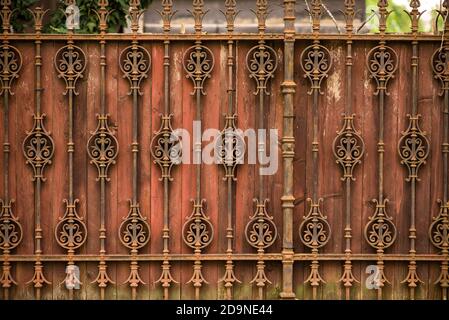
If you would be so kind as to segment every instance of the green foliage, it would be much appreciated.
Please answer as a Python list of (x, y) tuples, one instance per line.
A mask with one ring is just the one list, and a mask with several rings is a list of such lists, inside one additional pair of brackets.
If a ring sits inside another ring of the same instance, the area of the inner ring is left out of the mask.
[[(80, 10), (80, 29), (76, 31), (79, 33), (98, 33), (99, 29), (99, 22), (94, 10), (98, 10), (98, 0), (77, 0), (76, 3)], [(14, 0), (11, 8), (16, 10), (11, 20), (12, 27), (15, 32), (22, 32), (28, 27), (33, 25), (33, 19), (32, 14), (26, 9), (31, 9), (38, 4), (38, 0)], [(109, 32), (121, 32), (127, 24), (126, 17), (128, 12), (129, 4), (129, 0), (109, 0), (109, 4), (108, 9), (112, 11), (108, 18)], [(50, 14), (50, 21), (44, 28), (44, 32), (49, 33), (64, 33), (67, 31), (65, 25), (66, 18), (64, 12), (66, 7), (63, 0), (57, 0), (58, 2), (56, 10)], [(141, 0), (141, 7), (146, 8), (151, 2), (151, 0)]]
[(33, 24), (32, 19), (32, 14), (27, 10), (34, 6), (37, 2), (37, 0), (17, 0), (12, 2), (12, 9), (15, 10), (12, 18), (11, 19), (11, 24), (15, 32), (22, 32), (25, 28), (30, 26)]
[[(99, 33), (99, 23), (97, 15), (95, 14), (94, 10), (98, 10), (98, 0), (80, 0), (76, 1), (80, 11), (80, 28), (76, 33)], [(109, 16), (108, 19), (109, 32), (121, 32), (127, 24), (126, 17), (129, 7), (128, 0), (109, 0), (108, 10), (113, 10)], [(61, 10), (56, 10), (51, 16), (49, 24), (44, 29), (45, 32), (52, 33), (63, 33), (67, 32), (65, 24), (66, 19), (64, 12), (65, 8), (64, 1), (60, 0), (57, 7)], [(141, 0), (141, 7), (145, 8), (150, 4), (151, 0)]]
[[(411, 32), (411, 21), (409, 17), (405, 11), (408, 11), (406, 7), (402, 5), (397, 4), (393, 1), (390, 1), (388, 9), (391, 13), (387, 21), (387, 32), (392, 33), (407, 33)], [(373, 11), (377, 12), (378, 10), (377, 4), (378, 0), (366, 0), (366, 17), (370, 17)], [(374, 33), (379, 31), (378, 24), (378, 20), (375, 16), (367, 25), (370, 33)], [(432, 27), (429, 23), (425, 23), (421, 18), (419, 26), (419, 32), (428, 32), (432, 31)], [(432, 10), (431, 14), (433, 19), (429, 20), (434, 22), (437, 14), (435, 10)], [(442, 23), (441, 21), (438, 23)]]

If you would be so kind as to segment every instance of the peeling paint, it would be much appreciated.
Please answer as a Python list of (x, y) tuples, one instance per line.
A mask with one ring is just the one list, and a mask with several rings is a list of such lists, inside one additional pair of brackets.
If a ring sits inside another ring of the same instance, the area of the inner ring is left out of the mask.
[(330, 95), (330, 96), (334, 98), (336, 103), (340, 101), (342, 94), (341, 89), (342, 91), (342, 83), (341, 76), (339, 72), (333, 72), (328, 79), (328, 91)]

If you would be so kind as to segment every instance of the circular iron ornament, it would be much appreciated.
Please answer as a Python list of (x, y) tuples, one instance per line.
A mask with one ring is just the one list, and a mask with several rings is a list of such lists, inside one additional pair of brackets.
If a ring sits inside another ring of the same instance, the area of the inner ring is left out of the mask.
[(80, 248), (84, 244), (87, 239), (87, 228), (85, 224), (76, 212), (75, 206), (78, 201), (79, 200), (75, 200), (74, 205), (71, 205), (65, 200), (67, 208), (66, 209), (66, 213), (62, 219), (61, 217), (55, 229), (55, 236), (56, 240), (61, 247), (68, 250), (74, 250)]
[(20, 243), (22, 239), (23, 231), (22, 233), (22, 228), (20, 224), (14, 220), (10, 218), (0, 218), (0, 248), (3, 250), (11, 250), (17, 247)]
[(374, 79), (376, 81), (377, 87), (375, 94), (378, 94), (379, 90), (385, 90), (385, 93), (388, 95), (387, 87), (388, 83), (391, 79), (395, 77), (395, 73), (398, 67), (397, 63), (398, 59), (397, 53), (391, 47), (383, 45), (379, 45), (370, 50), (367, 56), (366, 64), (368, 69), (370, 73), (369, 77)]
[(211, 223), (208, 218), (202, 217), (195, 217), (194, 219), (184, 224), (182, 233), (184, 241), (186, 245), (193, 249), (203, 249), (207, 247), (211, 243), (213, 239), (213, 232), (212, 234), (213, 227)]
[(198, 203), (196, 201), (192, 201), (194, 206), (192, 214), (188, 218), (184, 224), (182, 230), (182, 236), (184, 241), (186, 245), (193, 249), (203, 249), (207, 247), (212, 241), (214, 236), (213, 231), (213, 226), (210, 221), (208, 217), (203, 213), (203, 206), (206, 200), (203, 200)]
[(419, 181), (418, 174), (419, 169), (426, 161), (429, 155), (429, 140), (421, 130), (418, 124), (419, 116), (415, 117), (409, 116), (411, 118), (409, 127), (403, 134), (398, 144), (398, 151), (401, 158), (401, 164), (404, 164), (408, 168), (409, 175), (406, 181), (410, 181), (411, 179), (415, 179)]
[(148, 243), (150, 239), (150, 230), (148, 224), (144, 218), (138, 217), (129, 217), (122, 222), (119, 229), (120, 240), (124, 246), (130, 249), (140, 249), (144, 247)]
[(22, 227), (17, 218), (12, 214), (11, 209), (11, 203), (5, 205), (1, 199), (0, 201), (0, 206), (2, 210), (0, 217), (0, 249), (5, 250), (13, 250), (19, 245), (21, 241), (23, 236), (23, 232)]
[(64, 218), (59, 221), (55, 230), (55, 235), (60, 246), (65, 249), (76, 249), (81, 247), (87, 239), (86, 235), (87, 229), (85, 225), (82, 221), (71, 218)]
[(364, 155), (365, 145), (364, 141), (360, 134), (353, 128), (353, 116), (350, 117), (345, 117), (345, 122), (342, 129), (333, 141), (333, 151), (336, 159), (336, 163), (340, 165), (343, 170), (343, 176), (341, 180), (349, 179), (354, 180), (353, 172), (356, 165), (360, 164), (363, 156)]
[(45, 129), (43, 125), (42, 120), (45, 115), (43, 115), (39, 118), (35, 118), (35, 124), (33, 130), (29, 132), (23, 143), (22, 147), (24, 155), (26, 159), (26, 163), (30, 165), (33, 169), (34, 173), (33, 180), (37, 178), (44, 180), (43, 173), (46, 166), (52, 163), (52, 159), (54, 154), (54, 142), (52, 138)]
[(439, 215), (435, 218), (433, 218), (433, 221), (429, 228), (429, 237), (431, 242), (436, 248), (440, 249), (444, 249), (449, 247), (449, 227), (448, 208), (446, 205), (442, 205), (440, 200), (440, 211)]
[(436, 248), (441, 249), (448, 248), (449, 246), (449, 228), (444, 224), (449, 222), (447, 218), (442, 217), (438, 217), (440, 218), (435, 219), (431, 225), (429, 231), (429, 237), (432, 243)]
[(329, 50), (325, 47), (319, 44), (313, 44), (304, 49), (301, 54), (300, 61), (301, 67), (304, 73), (304, 78), (308, 78), (311, 84), (311, 90), (309, 91), (309, 95), (315, 88), (320, 90), (322, 81), (328, 77), (328, 73), (332, 66), (332, 59)]
[(205, 80), (211, 77), (211, 73), (214, 67), (214, 56), (212, 52), (208, 47), (199, 44), (192, 46), (185, 51), (183, 57), (183, 66), (186, 73), (186, 77), (191, 79), (195, 88), (191, 94), (196, 93), (198, 89), (202, 93), (200, 94), (206, 95), (206, 92), (204, 90), (204, 84)]
[(438, 48), (434, 53), (432, 57), (431, 62), (432, 69), (434, 73), (434, 78), (440, 81), (441, 83), (441, 90), (440, 95), (442, 95), (445, 89), (448, 89), (447, 84), (445, 83), (449, 81), (448, 68), (448, 61), (449, 63), (448, 55), (449, 53), (444, 49)]
[(277, 228), (271, 217), (262, 216), (250, 220), (245, 229), (245, 234), (248, 242), (253, 248), (258, 249), (265, 249), (273, 245), (276, 239), (277, 235)]
[(260, 202), (258, 198), (253, 200), (256, 205), (256, 211), (254, 215), (250, 217), (250, 219), (245, 228), (245, 235), (248, 242), (253, 248), (258, 249), (265, 249), (273, 245), (276, 240), (278, 234), (276, 225), (273, 220), (273, 217), (268, 215), (266, 207), (267, 207), (268, 199)]
[(130, 84), (131, 89), (129, 93), (130, 95), (133, 90), (137, 90), (142, 96), (142, 92), (140, 90), (140, 85), (142, 81), (148, 77), (148, 73), (150, 69), (151, 65), (151, 56), (147, 50), (142, 46), (135, 44), (129, 46), (122, 50), (120, 54), (119, 61), (120, 68), (123, 73), (123, 78), (127, 78)]
[(233, 177), (235, 181), (235, 170), (236, 166), (243, 163), (246, 149), (246, 145), (243, 135), (235, 129), (231, 127), (226, 129), (222, 131), (217, 139), (215, 146), (215, 153), (217, 156), (219, 162), (225, 167), (226, 176), (222, 178), (225, 180), (229, 177)]
[(365, 226), (364, 233), (365, 238), (368, 243), (372, 248), (377, 249), (385, 249), (391, 246), (395, 241), (397, 233), (396, 226), (391, 222), (392, 218), (387, 215), (385, 211), (385, 206), (388, 201), (389, 200), (385, 199), (383, 204), (378, 204), (377, 199), (372, 201), (377, 204), (375, 214), (370, 219), (369, 223)]
[(161, 128), (153, 137), (151, 143), (151, 154), (154, 160), (152, 161), (160, 167), (163, 176), (159, 179), (167, 178), (172, 182), (171, 171), (172, 167), (181, 163), (182, 157), (182, 143), (178, 136), (174, 134), (170, 123), (171, 115), (167, 117), (163, 116)]
[(254, 96), (261, 92), (267, 95), (271, 94), (267, 90), (268, 81), (273, 78), (278, 65), (278, 57), (276, 51), (271, 47), (261, 43), (251, 48), (248, 52), (246, 58), (246, 65), (248, 70), (250, 74), (249, 77), (253, 79), (257, 82), (257, 86), (254, 92)]
[(304, 217), (304, 220), (301, 224), (299, 228), (299, 235), (301, 240), (303, 244), (309, 248), (313, 249), (317, 249), (322, 247), (326, 245), (330, 239), (331, 229), (326, 217), (323, 216), (320, 210), (319, 204), (322, 202), (322, 199), (319, 200), (318, 204), (313, 204), (312, 200), (308, 199), (310, 206), (310, 210), (308, 215)]
[(81, 78), (83, 78), (83, 73), (86, 68), (86, 59), (84, 51), (80, 47), (70, 44), (60, 48), (57, 52), (55, 56), (54, 62), (55, 68), (59, 74), (58, 73), (58, 78), (63, 78), (66, 84), (66, 91), (63, 93), (66, 94), (69, 90), (73, 90), (74, 94), (77, 95), (77, 91), (75, 90), (76, 82)]
[(88, 139), (87, 150), (88, 154), (91, 160), (90, 162), (96, 166), (99, 173), (98, 180), (102, 177), (108, 180), (107, 176), (107, 172), (110, 165), (115, 164), (115, 159), (117, 158), (119, 149), (117, 138), (112, 134), (104, 127), (99, 129)]
[(16, 48), (7, 44), (3, 44), (1, 47), (0, 56), (0, 83), (1, 81), (0, 95), (2, 95), (6, 90), (9, 94), (13, 94), (11, 90), (11, 86), (13, 81), (19, 77), (19, 73), (21, 69), (22, 65), (22, 57), (20, 51)]

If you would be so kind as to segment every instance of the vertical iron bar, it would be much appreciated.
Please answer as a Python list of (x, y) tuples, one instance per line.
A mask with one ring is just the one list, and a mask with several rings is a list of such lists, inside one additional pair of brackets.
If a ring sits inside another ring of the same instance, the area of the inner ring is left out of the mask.
[(13, 81), (18, 78), (22, 63), (21, 53), (17, 49), (9, 44), (8, 36), (10, 31), (10, 21), (12, 13), (10, 0), (0, 0), (1, 9), (0, 12), (2, 20), (3, 38), (1, 49), (2, 55), (0, 81), (1, 82), (0, 95), (3, 95), (3, 110), (4, 118), (3, 129), (4, 133), (3, 150), (3, 154), (4, 160), (3, 164), (4, 192), (3, 199), (0, 199), (0, 248), (3, 252), (4, 257), (0, 282), (3, 288), (4, 293), (3, 300), (9, 300), (9, 288), (13, 285), (17, 285), (11, 274), (11, 266), (9, 259), (12, 250), (16, 248), (21, 242), (23, 233), (21, 224), (12, 212), (12, 205), (13, 201), (10, 197), (9, 190), (9, 155), (10, 151), (9, 130), (9, 95), (13, 94), (11, 88)]
[(254, 199), (256, 206), (255, 212), (248, 222), (245, 229), (245, 235), (248, 242), (253, 248), (257, 249), (258, 257), (257, 268), (257, 272), (251, 283), (255, 283), (258, 289), (258, 299), (263, 299), (265, 295), (265, 287), (272, 282), (267, 277), (265, 271), (265, 263), (264, 259), (265, 249), (273, 245), (277, 237), (277, 229), (272, 217), (267, 213), (267, 204), (269, 200), (264, 197), (264, 180), (262, 166), (260, 162), (266, 151), (266, 143), (267, 135), (265, 131), (264, 118), (264, 96), (269, 96), (268, 85), (270, 79), (273, 78), (278, 64), (278, 56), (275, 50), (271, 47), (265, 44), (265, 37), (266, 21), (268, 13), (268, 2), (265, 0), (257, 0), (255, 14), (258, 21), (259, 40), (258, 44), (250, 49), (246, 57), (246, 65), (249, 72), (249, 76), (256, 81), (256, 89), (253, 94), (259, 97), (258, 106), (256, 101), (256, 113), (259, 112), (257, 119), (258, 134), (257, 135), (258, 143), (259, 173), (258, 198)]
[(161, 170), (161, 179), (164, 187), (163, 202), (163, 228), (162, 233), (164, 258), (161, 265), (162, 273), (158, 280), (154, 283), (160, 283), (163, 289), (163, 296), (164, 300), (169, 300), (169, 289), (172, 283), (179, 283), (171, 276), (171, 266), (169, 258), (170, 253), (169, 242), (170, 238), (169, 209), (169, 182), (173, 180), (171, 176), (171, 169), (174, 164), (179, 164), (177, 156), (181, 156), (182, 151), (174, 152), (175, 144), (173, 130), (171, 125), (170, 102), (170, 42), (169, 37), (171, 20), (175, 12), (172, 11), (173, 4), (171, 0), (162, 0), (162, 4), (163, 10), (159, 12), (163, 22), (163, 30), (166, 37), (164, 41), (164, 60), (163, 64), (164, 68), (164, 112), (161, 116), (161, 127), (155, 134), (152, 139), (151, 146), (151, 152), (154, 159), (154, 163), (158, 164)]
[(312, 290), (312, 299), (317, 299), (317, 290), (321, 283), (325, 283), (319, 272), (319, 262), (317, 258), (319, 253), (319, 249), (327, 244), (330, 238), (331, 229), (326, 217), (321, 212), (320, 205), (324, 199), (318, 197), (318, 190), (319, 168), (318, 164), (319, 158), (319, 95), (323, 94), (321, 90), (321, 86), (324, 79), (328, 78), (328, 73), (332, 66), (332, 58), (328, 49), (320, 44), (320, 23), (323, 5), (321, 0), (312, 0), (310, 14), (312, 22), (313, 40), (313, 44), (304, 49), (301, 55), (301, 66), (304, 72), (304, 77), (309, 79), (311, 87), (307, 94), (312, 95), (312, 180), (312, 197), (307, 199), (310, 206), (308, 214), (304, 216), (304, 220), (300, 226), (299, 231), (301, 240), (311, 251), (314, 258), (311, 263), (310, 268), (310, 274), (304, 283), (310, 283)]
[(353, 282), (359, 282), (354, 276), (352, 269), (351, 253), (352, 255), (351, 244), (352, 233), (351, 222), (351, 193), (352, 181), (356, 181), (353, 173), (356, 166), (361, 163), (365, 147), (364, 142), (359, 132), (355, 131), (352, 96), (353, 56), (353, 40), (355, 9), (355, 0), (345, 0), (346, 36), (347, 34), (346, 47), (346, 82), (345, 105), (345, 112), (343, 115), (343, 128), (338, 132), (333, 144), (334, 155), (336, 158), (336, 163), (342, 167), (343, 175), (341, 179), (344, 183), (345, 203), (344, 202), (345, 212), (345, 226), (344, 230), (345, 248), (345, 260), (343, 268), (343, 273), (339, 281), (342, 283), (345, 289), (345, 300), (350, 299)]
[(108, 120), (109, 116), (106, 112), (106, 68), (107, 64), (106, 57), (106, 44), (105, 37), (108, 25), (107, 20), (110, 13), (107, 8), (110, 3), (106, 0), (98, 0), (99, 9), (96, 13), (99, 20), (100, 38), (99, 42), (100, 48), (100, 113), (97, 117), (97, 127), (89, 139), (87, 145), (87, 152), (91, 160), (90, 162), (96, 166), (98, 173), (97, 181), (100, 183), (100, 220), (99, 235), (100, 247), (99, 251), (100, 259), (98, 266), (98, 273), (96, 279), (91, 283), (97, 283), (100, 290), (100, 299), (105, 300), (105, 291), (109, 283), (114, 284), (107, 272), (107, 265), (105, 260), (106, 250), (106, 184), (110, 179), (108, 176), (108, 170), (111, 165), (115, 164), (115, 160), (118, 154), (118, 142), (109, 126)]
[[(193, 201), (193, 211), (184, 224), (182, 230), (184, 243), (194, 250), (195, 259), (193, 269), (193, 275), (187, 283), (192, 283), (194, 287), (196, 301), (200, 299), (200, 290), (203, 284), (208, 283), (204, 278), (202, 272), (202, 250), (210, 244), (213, 239), (213, 227), (209, 219), (204, 212), (204, 208), (206, 200), (201, 199), (201, 185), (202, 145), (201, 141), (194, 141), (193, 151), (195, 167), (196, 183), (195, 199)], [(191, 79), (194, 87), (192, 94), (195, 98), (195, 117), (196, 123), (201, 125), (202, 113), (202, 104), (201, 97), (206, 94), (203, 86), (206, 79), (210, 78), (214, 65), (214, 57), (212, 51), (208, 48), (202, 45), (201, 37), (202, 35), (202, 21), (205, 14), (203, 0), (193, 0), (193, 10), (190, 12), (194, 18), (195, 24), (195, 44), (186, 50), (183, 57), (184, 69), (187, 72), (186, 77)]]
[(131, 291), (131, 299), (137, 300), (137, 289), (140, 284), (145, 284), (142, 280), (139, 273), (139, 266), (137, 257), (139, 249), (143, 248), (150, 240), (150, 226), (146, 218), (141, 215), (138, 199), (138, 167), (139, 145), (138, 114), (139, 100), (141, 82), (148, 77), (148, 73), (151, 66), (151, 57), (148, 51), (138, 43), (139, 19), (144, 11), (140, 9), (140, 0), (129, 0), (129, 15), (131, 22), (132, 39), (131, 45), (122, 50), (120, 54), (120, 68), (123, 73), (123, 77), (128, 79), (130, 87), (129, 95), (132, 95), (132, 140), (131, 144), (132, 162), (132, 197), (128, 214), (119, 227), (119, 234), (120, 240), (124, 246), (130, 249), (131, 258), (130, 267), (130, 273), (125, 283), (129, 284)]
[[(69, 299), (74, 299), (74, 288), (81, 284), (80, 279), (76, 278), (74, 258), (75, 251), (83, 245), (87, 238), (87, 228), (81, 216), (79, 216), (76, 210), (76, 206), (79, 200), (74, 198), (73, 184), (74, 174), (74, 157), (75, 146), (73, 138), (74, 120), (74, 97), (79, 94), (76, 90), (76, 84), (79, 79), (83, 78), (83, 73), (86, 67), (86, 58), (82, 49), (74, 45), (73, 36), (74, 35), (73, 26), (69, 26), (67, 36), (67, 44), (58, 50), (54, 59), (54, 65), (59, 77), (64, 80), (66, 86), (63, 95), (68, 95), (68, 135), (67, 142), (68, 164), (68, 199), (64, 199), (66, 209), (63, 217), (59, 219), (55, 229), (55, 237), (58, 244), (63, 248), (67, 250), (67, 262), (65, 283), (69, 293)], [(75, 13), (73, 7), (75, 4), (75, 0), (66, 0), (65, 3), (67, 7), (66, 15), (66, 19), (71, 19)]]
[(413, 38), (411, 43), (412, 47), (412, 56), (411, 60), (412, 76), (412, 81), (411, 88), (412, 92), (411, 111), (409, 118), (409, 124), (407, 130), (403, 132), (398, 147), (399, 154), (402, 160), (401, 163), (406, 165), (409, 174), (405, 180), (410, 183), (410, 214), (409, 237), (410, 244), (409, 253), (410, 257), (408, 267), (408, 273), (405, 279), (400, 283), (407, 283), (409, 290), (409, 296), (411, 300), (415, 300), (415, 289), (421, 281), (418, 276), (416, 261), (416, 248), (415, 243), (417, 235), (416, 231), (416, 183), (419, 181), (418, 174), (419, 167), (426, 163), (429, 152), (429, 142), (426, 136), (426, 133), (421, 130), (419, 126), (419, 120), (421, 116), (418, 112), (418, 73), (419, 69), (418, 42), (417, 38), (420, 18), (422, 14), (419, 10), (420, 1), (410, 1), (411, 10), (408, 14), (411, 20), (411, 30)]
[(227, 31), (229, 38), (227, 42), (227, 55), (228, 77), (227, 100), (227, 114), (225, 114), (225, 126), (221, 133), (220, 148), (223, 148), (218, 153), (221, 157), (220, 161), (223, 165), (225, 170), (225, 175), (224, 179), (227, 184), (227, 226), (226, 231), (227, 247), (226, 251), (227, 259), (225, 266), (225, 273), (223, 277), (219, 279), (219, 283), (223, 282), (225, 290), (225, 299), (231, 300), (233, 296), (233, 290), (234, 282), (241, 283), (235, 275), (232, 257), (233, 253), (234, 239), (234, 184), (237, 180), (236, 175), (236, 168), (240, 160), (235, 153), (240, 151), (240, 137), (236, 131), (236, 125), (237, 115), (234, 110), (235, 100), (235, 54), (233, 35), (235, 18), (238, 13), (236, 10), (236, 0), (225, 0), (226, 11), (222, 12), (225, 16), (227, 23)]
[(294, 99), (296, 88), (296, 84), (294, 81), (294, 55), (295, 41), (294, 37), (295, 33), (295, 10), (296, 0), (284, 0), (284, 80), (281, 85), (284, 98), (283, 113), (283, 130), (282, 145), (283, 167), (283, 194), (281, 199), (283, 214), (283, 237), (282, 260), (283, 267), (282, 276), (282, 290), (279, 296), (283, 299), (294, 299), (296, 296), (293, 289), (293, 257), (294, 253), (293, 240), (293, 214), (295, 197), (293, 191), (294, 180), (293, 182), (294, 172), (293, 163), (295, 155), (294, 120)]
[(367, 67), (370, 73), (370, 78), (374, 79), (377, 86), (374, 95), (378, 97), (378, 139), (377, 143), (378, 163), (378, 198), (372, 201), (376, 204), (374, 215), (370, 217), (364, 231), (365, 238), (370, 246), (376, 250), (377, 254), (377, 267), (375, 281), (375, 286), (377, 290), (377, 299), (382, 300), (382, 290), (386, 283), (389, 283), (384, 272), (384, 260), (383, 262), (384, 251), (394, 243), (396, 236), (396, 229), (391, 217), (387, 215), (386, 205), (389, 200), (384, 197), (384, 154), (385, 150), (384, 133), (384, 119), (385, 99), (388, 94), (387, 87), (389, 80), (393, 78), (398, 66), (397, 59), (398, 61), (397, 53), (391, 48), (386, 45), (385, 36), (387, 26), (386, 24), (389, 13), (387, 0), (379, 0), (377, 4), (379, 9), (379, 24), (380, 38), (379, 45), (372, 49), (367, 56)]
[(51, 164), (54, 151), (54, 143), (49, 133), (44, 126), (44, 122), (45, 114), (41, 114), (41, 95), (43, 90), (41, 82), (41, 68), (42, 64), (41, 47), (42, 42), (41, 38), (42, 22), (44, 16), (47, 11), (37, 6), (34, 11), (29, 10), (33, 16), (35, 24), (35, 32), (36, 36), (35, 45), (35, 114), (33, 115), (34, 123), (33, 129), (28, 133), (23, 143), (23, 152), (27, 163), (33, 168), (34, 194), (35, 226), (34, 234), (35, 242), (35, 261), (33, 278), (27, 283), (33, 283), (35, 290), (35, 297), (38, 301), (41, 297), (41, 288), (46, 284), (51, 284), (45, 277), (43, 271), (43, 266), (41, 260), (42, 249), (41, 246), (42, 233), (41, 220), (41, 188), (42, 184), (45, 180), (44, 175), (44, 169), (46, 165)]

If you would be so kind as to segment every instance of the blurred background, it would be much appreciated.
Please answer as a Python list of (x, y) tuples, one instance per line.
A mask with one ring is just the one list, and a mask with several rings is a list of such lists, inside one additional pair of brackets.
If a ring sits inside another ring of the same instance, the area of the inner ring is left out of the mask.
[[(65, 33), (65, 18), (62, 10), (56, 10), (65, 8), (64, 0), (15, 0), (12, 5), (18, 12), (13, 21), (13, 32), (32, 32), (32, 18), (27, 9), (39, 5), (51, 9), (51, 13), (47, 17), (45, 23), (45, 32), (54, 33)], [(344, 33), (344, 16), (340, 10), (344, 10), (344, 0), (324, 0), (324, 14), (322, 18), (322, 31), (329, 33)], [(370, 33), (377, 32), (378, 20), (376, 16), (377, 6), (377, 0), (356, 0), (357, 15), (355, 25), (359, 33)], [(409, 0), (389, 0), (389, 9), (392, 13), (388, 21), (388, 32), (405, 33), (410, 31), (410, 20), (404, 10), (410, 10)], [(205, 0), (206, 7), (209, 11), (204, 19), (203, 30), (209, 33), (216, 33), (225, 32), (226, 26), (224, 15), (220, 12), (224, 10), (224, 0)], [(141, 20), (141, 32), (152, 33), (160, 33), (162, 29), (162, 22), (157, 10), (161, 10), (161, 0), (141, 0), (142, 5), (146, 10)], [(192, 0), (173, 0), (174, 8), (177, 12), (172, 21), (173, 32), (193, 33), (193, 19), (187, 10), (192, 8)], [(98, 22), (93, 10), (97, 9), (97, 0), (76, 0), (81, 16), (79, 33), (98, 33)], [(236, 6), (241, 10), (236, 20), (236, 32), (254, 32), (257, 28), (257, 20), (251, 9), (255, 8), (256, 0), (239, 0)], [(114, 11), (109, 18), (110, 32), (129, 32), (126, 15), (128, 8), (128, 0), (109, 0), (109, 4)], [(437, 27), (435, 23), (442, 0), (421, 0), (421, 11), (425, 10), (420, 23), (420, 31), (424, 33), (437, 33)], [(267, 32), (283, 32), (283, 15), (282, 0), (268, 0), (270, 12), (267, 22)], [(297, 13), (296, 28), (298, 32), (306, 33), (311, 31), (311, 23), (310, 18), (306, 10), (310, 4), (311, 0), (297, 0)], [(439, 27), (443, 23), (442, 19), (438, 19)]]

